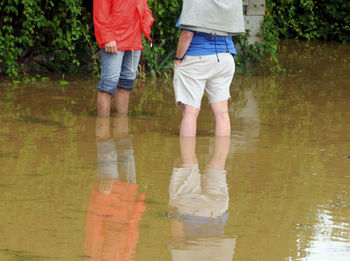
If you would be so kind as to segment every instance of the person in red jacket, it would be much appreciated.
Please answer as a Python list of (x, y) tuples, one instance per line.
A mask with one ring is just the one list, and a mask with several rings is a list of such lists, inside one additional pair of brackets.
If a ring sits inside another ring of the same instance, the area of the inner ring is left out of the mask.
[(111, 97), (115, 92), (114, 105), (116, 113), (127, 114), (128, 112), (129, 96), (134, 84), (142, 47), (142, 33), (150, 40), (151, 27), (154, 20), (148, 6), (147, 0), (93, 0), (93, 16), (96, 39), (101, 49), (101, 76), (98, 87), (97, 99), (96, 103), (97, 109), (97, 115), (104, 117), (109, 116), (110, 112)]

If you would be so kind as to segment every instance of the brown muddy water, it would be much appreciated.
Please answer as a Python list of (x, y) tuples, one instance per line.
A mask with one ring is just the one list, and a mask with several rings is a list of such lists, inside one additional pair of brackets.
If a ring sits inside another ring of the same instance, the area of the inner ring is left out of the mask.
[(174, 104), (174, 97), (170, 80), (139, 80), (132, 96), (130, 113), (127, 118), (96, 119), (94, 98), (97, 80), (71, 79), (67, 86), (55, 81), (24, 84), (0, 83), (0, 261), (25, 260), (107, 260), (153, 260), (185, 261), (189, 260), (282, 261), (343, 261), (350, 259), (350, 46), (331, 43), (310, 43), (287, 41), (281, 44), (280, 61), (284, 72), (277, 76), (236, 76), (232, 84), (230, 108), (232, 134), (229, 139), (213, 137), (213, 120), (205, 98), (199, 120), (197, 139), (179, 139), (178, 132), (181, 114)]

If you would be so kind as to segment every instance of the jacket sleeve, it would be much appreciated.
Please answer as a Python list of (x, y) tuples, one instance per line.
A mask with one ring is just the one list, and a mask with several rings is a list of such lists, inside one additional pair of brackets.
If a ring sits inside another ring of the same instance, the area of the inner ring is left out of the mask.
[(149, 9), (147, 0), (143, 0), (138, 2), (140, 3), (138, 6), (141, 18), (141, 29), (144, 35), (152, 42), (151, 37), (150, 39), (151, 29), (152, 25), (154, 21), (154, 19)]
[(102, 46), (106, 43), (111, 41), (116, 40), (116, 36), (111, 26), (111, 14), (112, 0), (93, 0), (93, 16), (95, 33), (96, 39), (100, 46)]

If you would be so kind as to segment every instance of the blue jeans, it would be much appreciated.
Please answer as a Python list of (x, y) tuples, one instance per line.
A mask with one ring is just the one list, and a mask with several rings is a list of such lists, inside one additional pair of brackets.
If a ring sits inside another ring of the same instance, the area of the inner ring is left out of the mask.
[(136, 74), (140, 58), (141, 50), (131, 51), (120, 51), (118, 50), (117, 54), (107, 53), (104, 49), (100, 49), (101, 53), (101, 76), (98, 87), (100, 91), (106, 92), (114, 94), (117, 88), (121, 88), (129, 90), (133, 89), (134, 81), (135, 83)]

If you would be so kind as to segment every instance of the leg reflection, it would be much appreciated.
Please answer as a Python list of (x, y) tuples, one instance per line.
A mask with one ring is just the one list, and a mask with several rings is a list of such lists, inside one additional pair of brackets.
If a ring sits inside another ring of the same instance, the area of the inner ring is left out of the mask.
[(182, 159), (182, 165), (178, 168), (174, 168), (172, 173), (169, 190), (169, 203), (171, 223), (171, 228), (173, 239), (170, 247), (173, 260), (201, 260), (199, 261), (208, 260), (232, 260), (235, 246), (235, 238), (224, 237), (224, 230), (228, 217), (228, 208), (229, 198), (226, 177), (225, 163), (229, 149), (230, 137), (215, 137), (215, 146), (209, 162), (203, 174), (200, 174), (197, 158), (195, 154), (195, 137), (180, 137), (180, 144)]
[[(118, 116), (112, 119), (106, 118), (97, 118), (96, 125), (96, 139), (98, 163), (97, 177), (90, 196), (89, 205), (87, 213), (85, 247), (87, 256), (94, 260), (104, 260), (108, 261), (125, 260), (134, 260), (135, 252), (138, 239), (138, 224), (145, 209), (145, 192), (138, 195), (136, 180), (136, 174), (132, 144), (132, 142), (128, 134), (128, 118), (124, 115)], [(110, 130), (110, 125), (112, 125), (112, 132)], [(113, 137), (109, 136), (111, 132)]]

